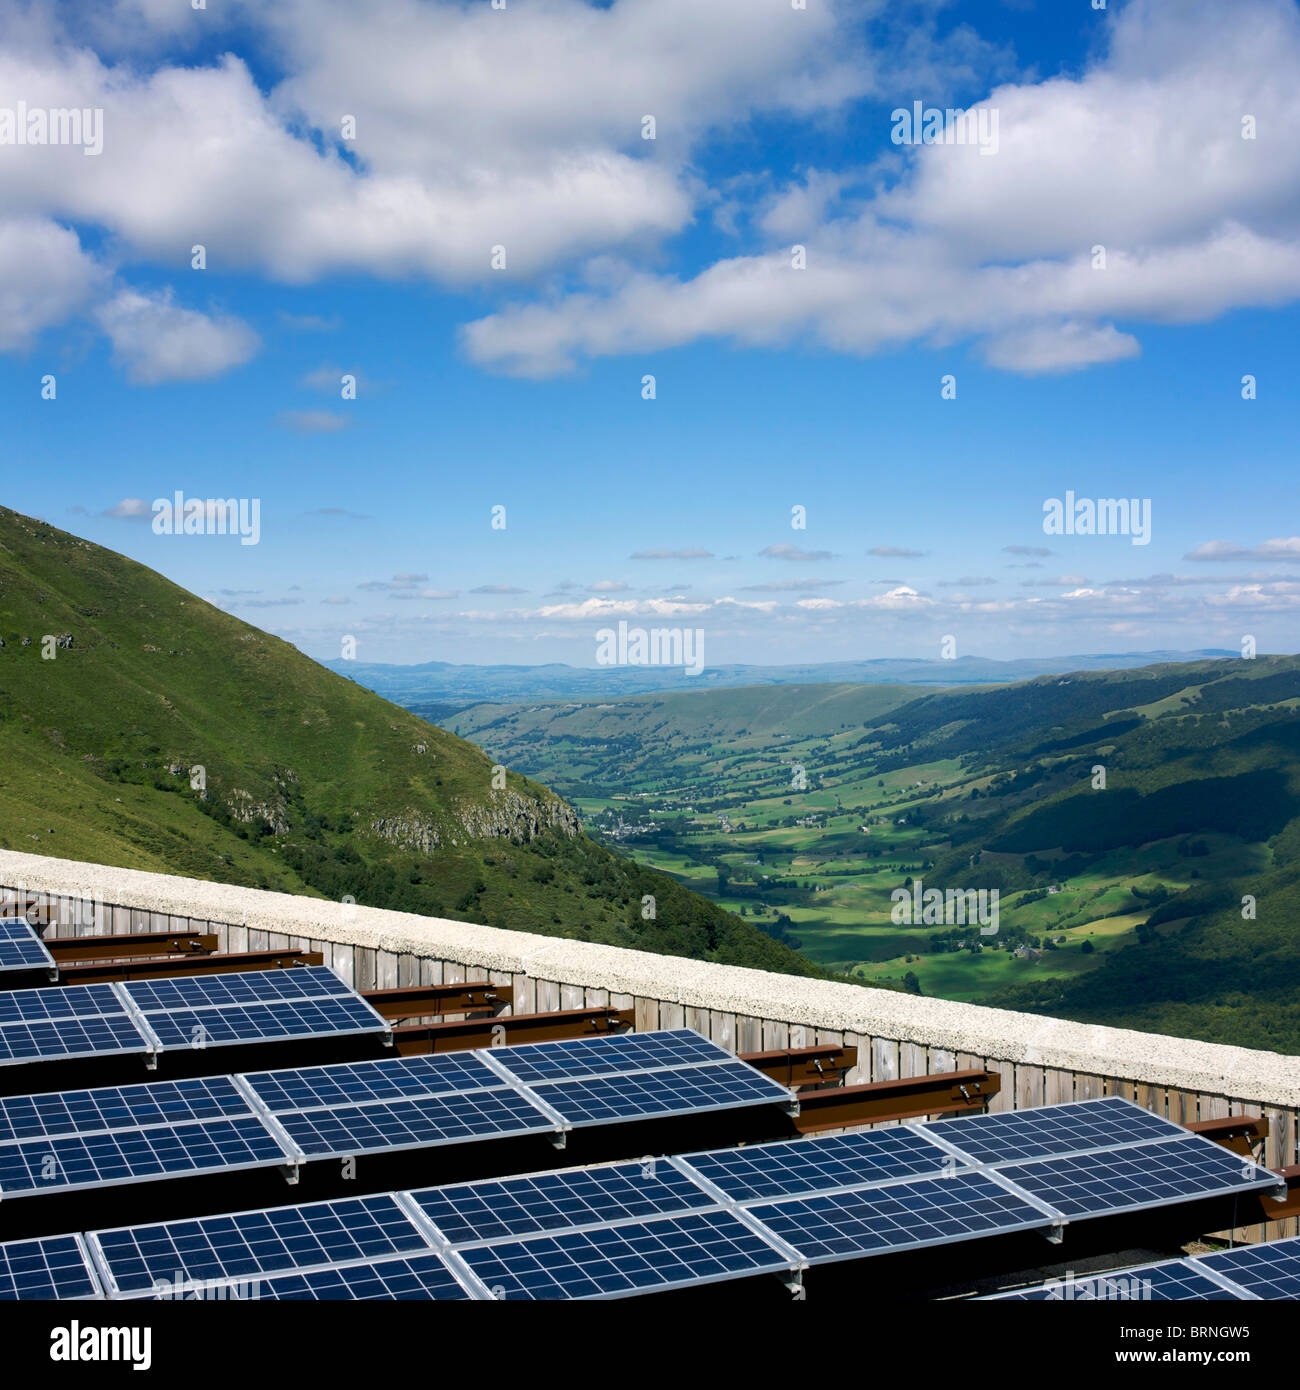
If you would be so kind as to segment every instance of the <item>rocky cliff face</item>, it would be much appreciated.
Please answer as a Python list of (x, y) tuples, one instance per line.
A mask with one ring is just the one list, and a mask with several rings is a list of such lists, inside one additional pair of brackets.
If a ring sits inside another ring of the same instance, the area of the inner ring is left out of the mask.
[(456, 845), (469, 840), (506, 839), (519, 844), (526, 843), (555, 828), (571, 838), (579, 833), (579, 819), (575, 810), (559, 798), (530, 798), (510, 789), (491, 792), (487, 801), (472, 803), (459, 802), (453, 806), (449, 822), (436, 822), (414, 814), (376, 817), (369, 822), (369, 830), (378, 837), (401, 848), (426, 853), (444, 844)]

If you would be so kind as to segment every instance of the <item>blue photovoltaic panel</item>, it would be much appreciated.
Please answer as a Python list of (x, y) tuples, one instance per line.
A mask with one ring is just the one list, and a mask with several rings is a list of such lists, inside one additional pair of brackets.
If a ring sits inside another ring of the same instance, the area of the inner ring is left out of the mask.
[(338, 1156), (367, 1152), (429, 1146), (532, 1133), (555, 1133), (559, 1127), (516, 1091), (504, 1088), (465, 1095), (429, 1096), (414, 1099), (338, 1108), (282, 1112), (275, 1119), (307, 1157)]
[(923, 1128), (982, 1163), (999, 1164), (1127, 1146), (1146, 1140), (1186, 1136), (1187, 1131), (1121, 1097), (1107, 1097), (1096, 1100), (938, 1121)]
[(0, 1194), (5, 1199), (160, 1177), (176, 1177), (209, 1170), (279, 1165), (287, 1162), (283, 1150), (258, 1119), (252, 1116), (143, 1129), (39, 1139), (0, 1145)]
[(5, 1064), (113, 1053), (144, 1053), (150, 1050), (149, 1045), (125, 1013), (75, 1018), (62, 1018), (44, 1022), (0, 1024), (0, 1064)]
[(510, 1071), (513, 1076), (527, 1083), (675, 1067), (691, 1063), (734, 1060), (726, 1050), (691, 1030), (682, 1029), (641, 1033), (631, 1033), (563, 1041), (535, 1043), (492, 1049), (492, 1057)]
[(125, 1014), (125, 1009), (110, 984), (87, 985), (38, 988), (0, 993), (0, 1026), (18, 1022), (31, 1022)]
[(390, 1194), (91, 1232), (89, 1238), (111, 1280), (110, 1293), (128, 1295), (151, 1292), (161, 1280), (170, 1284), (216, 1280), (244, 1280), (264, 1275), (427, 1250), (430, 1244)]
[(333, 1301), (350, 1300), (425, 1300), (449, 1301), (466, 1300), (469, 1296), (437, 1254), (430, 1253), (420, 1256), (392, 1259), (298, 1274), (287, 1274), (259, 1280), (255, 1297), (260, 1299)]
[(1278, 1177), (1208, 1140), (1186, 1133), (1182, 1138), (1107, 1151), (1082, 1157), (1066, 1157), (998, 1168), (1001, 1175), (1071, 1218), (1082, 1218), (1210, 1196), (1265, 1190), (1278, 1184)]
[(0, 1143), (42, 1136), (137, 1128), (144, 1125), (249, 1114), (248, 1103), (227, 1076), (12, 1097), (0, 1099)]
[(927, 1176), (950, 1171), (958, 1161), (911, 1129), (897, 1127), (837, 1136), (748, 1146), (686, 1155), (684, 1160), (731, 1199), (744, 1200), (843, 1188), (907, 1177)]
[(467, 1092), (483, 1089), (500, 1089), (507, 1084), (472, 1051), (288, 1069), (246, 1074), (244, 1079), (272, 1112), (361, 1103), (368, 1101)]
[(1250, 1246), (1200, 1257), (1190, 1263), (1206, 1266), (1261, 1299), (1300, 1299), (1300, 1237)]
[(956, 1241), (1051, 1225), (1050, 1218), (980, 1173), (959, 1171), (949, 1176), (827, 1195), (813, 1195), (746, 1207), (752, 1215), (813, 1263), (859, 1258), (883, 1252)]
[(794, 1263), (729, 1212), (717, 1210), (579, 1232), (542, 1236), (457, 1251), (460, 1257), (498, 1299), (588, 1299), (615, 1298), (792, 1269)]
[(98, 1283), (86, 1260), (77, 1237), (67, 1235), (0, 1244), (0, 1301), (72, 1299), (98, 1299), (102, 1297)]
[(216, 975), (127, 981), (123, 987), (141, 1012), (170, 1011), (325, 997), (355, 997), (353, 991), (328, 968), (317, 966), (264, 971), (235, 972)]
[(50, 969), (55, 966), (50, 953), (35, 930), (24, 918), (11, 919), (0, 919), (0, 971), (43, 969)]
[(165, 1048), (227, 1045), (365, 1032), (383, 1032), (389, 1027), (357, 996), (345, 996), (249, 1005), (149, 1013), (146, 1020)]
[(1264, 1190), (1276, 1185), (1280, 1179), (1211, 1141), (1185, 1133), (1182, 1138), (1112, 1150), (1080, 1157), (1066, 1157), (998, 1168), (1002, 1175), (1073, 1219), (1209, 1196)]
[(1240, 1297), (1196, 1269), (1197, 1261), (1176, 1260), (1158, 1264), (1117, 1271), (1104, 1275), (1051, 1282), (1030, 1288), (989, 1296), (984, 1301), (1235, 1301)]
[(716, 1205), (714, 1199), (662, 1158), (416, 1191), (410, 1195), (451, 1245), (489, 1243), (505, 1238), (676, 1212), (683, 1213)]
[(623, 1121), (689, 1112), (694, 1113), (768, 1103), (790, 1104), (792, 1098), (788, 1090), (747, 1064), (733, 1058), (725, 1062), (657, 1071), (636, 1072), (530, 1085), (530, 1089), (575, 1127), (613, 1121)]

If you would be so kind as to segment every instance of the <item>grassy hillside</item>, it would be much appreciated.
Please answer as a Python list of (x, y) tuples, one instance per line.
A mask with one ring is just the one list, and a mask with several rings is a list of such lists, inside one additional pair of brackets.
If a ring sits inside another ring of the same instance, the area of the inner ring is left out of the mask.
[(626, 697), (614, 700), (535, 703), (516, 705), (481, 704), (443, 714), (440, 723), (489, 750), (508, 750), (513, 764), (569, 795), (601, 795), (603, 789), (631, 783), (641, 790), (675, 788), (685, 794), (697, 780), (707, 788), (734, 770), (744, 777), (755, 775), (754, 758), (779, 760), (784, 746), (800, 739), (856, 728), (915, 698), (914, 688), (894, 685), (815, 684), (766, 686)]
[[(857, 978), (938, 995), (1300, 1053), (1300, 658), (1265, 657), (1160, 664), (1138, 669), (1074, 672), (997, 688), (936, 691), (877, 686), (770, 687), (594, 702), (475, 707), (446, 714), (443, 722), (572, 797), (596, 834), (798, 944), (812, 960)], [(991, 938), (963, 925), (891, 922), (892, 892), (920, 877), (927, 888), (998, 890), (1000, 929)]]
[[(0, 507), (0, 847), (326, 896), (510, 927), (801, 973), (815, 968), (768, 935), (666, 877), (620, 859), (582, 834), (571, 806), (513, 771), (495, 786), (492, 762), (482, 751), (314, 663), (288, 644), (214, 608), (139, 564), (37, 521)], [(644, 896), (655, 898), (653, 920), (643, 916)]]

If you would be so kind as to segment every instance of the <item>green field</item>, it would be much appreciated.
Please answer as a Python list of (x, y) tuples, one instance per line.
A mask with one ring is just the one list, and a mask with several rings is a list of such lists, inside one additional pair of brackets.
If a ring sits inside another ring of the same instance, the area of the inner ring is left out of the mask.
[[(826, 968), (861, 981), (964, 1000), (988, 1002), (1300, 1049), (1300, 931), (1287, 903), (1300, 867), (1300, 662), (1272, 657), (1249, 661), (1213, 660), (1037, 680), (1010, 687), (940, 691), (900, 686), (786, 686), (460, 709), (446, 722), (504, 762), (558, 789), (577, 806), (591, 832), (637, 862), (664, 871)], [(955, 921), (895, 923), (892, 893), (918, 879), (928, 888), (998, 892), (998, 930), (991, 935)], [(1262, 907), (1244, 927), (1232, 925), (1248, 895)], [(1274, 975), (1263, 981), (1252, 962), (1268, 959)]]

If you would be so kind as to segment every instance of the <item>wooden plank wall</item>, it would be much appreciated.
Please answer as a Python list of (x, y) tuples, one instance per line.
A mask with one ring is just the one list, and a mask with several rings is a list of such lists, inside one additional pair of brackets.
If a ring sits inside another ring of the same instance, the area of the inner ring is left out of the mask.
[[(1003, 1088), (990, 1107), (995, 1111), (1119, 1094), (1177, 1123), (1240, 1114), (1267, 1114), (1272, 1125), (1263, 1161), (1274, 1168), (1300, 1163), (1300, 1111), (1229, 1096), (1191, 1093), (1105, 1074), (1063, 1071), (992, 1056), (950, 1053), (913, 1039), (830, 1032), (779, 1021), (688, 1007), (653, 998), (628, 996), (453, 962), (249, 929), (220, 922), (161, 914), (120, 906), (96, 906), (73, 898), (54, 901), (55, 935), (168, 931), (215, 932), (221, 950), (297, 949), (318, 951), (340, 976), (359, 989), (486, 980), (515, 987), (516, 1012), (529, 1012), (604, 1005), (634, 1010), (637, 1030), (688, 1025), (736, 1053), (796, 1045), (832, 1043), (858, 1048), (859, 1063), (846, 1080), (855, 1083), (984, 1066), (1001, 1074)], [(1236, 1238), (1255, 1240), (1300, 1235), (1300, 1219), (1237, 1231)]]

